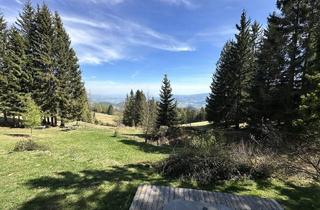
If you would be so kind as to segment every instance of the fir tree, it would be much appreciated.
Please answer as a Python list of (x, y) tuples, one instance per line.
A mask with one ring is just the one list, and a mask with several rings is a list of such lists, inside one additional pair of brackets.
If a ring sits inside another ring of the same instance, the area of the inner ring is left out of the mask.
[(3, 102), (7, 113), (13, 116), (15, 126), (19, 125), (15, 121), (15, 116), (20, 116), (23, 110), (23, 103), (22, 98), (25, 93), (23, 90), (23, 86), (28, 78), (24, 71), (26, 59), (24, 48), (24, 43), (23, 39), (16, 29), (12, 28), (8, 35), (8, 43), (6, 51), (6, 55), (4, 61), (4, 76), (6, 81), (7, 81), (5, 86), (7, 96), (5, 97)]
[(7, 97), (6, 86), (7, 82), (8, 82), (5, 76), (4, 68), (5, 64), (6, 49), (7, 41), (7, 25), (1, 13), (0, 16), (0, 111), (3, 112), (5, 122), (6, 120), (7, 122), (7, 111), (6, 106), (4, 102), (8, 96)]
[(54, 18), (54, 41), (53, 45), (54, 63), (54, 70), (57, 81), (56, 91), (57, 93), (58, 113), (61, 119), (61, 125), (63, 128), (65, 119), (71, 119), (72, 114), (70, 112), (73, 107), (71, 107), (72, 103), (73, 89), (71, 82), (75, 78), (71, 78), (70, 70), (73, 66), (69, 64), (74, 60), (69, 60), (71, 45), (70, 39), (65, 30), (59, 14), (56, 11)]
[(57, 87), (57, 80), (55, 76), (53, 54), (53, 50), (54, 30), (52, 16), (50, 11), (46, 4), (41, 5), (43, 6), (38, 6), (37, 11), (35, 15), (35, 30), (34, 28), (32, 39), (30, 44), (33, 51), (32, 58), (32, 70), (34, 73), (34, 78), (33, 91), (35, 100), (42, 110), (44, 114), (51, 117), (51, 125), (55, 125), (55, 122), (53, 122), (53, 117), (57, 115), (58, 108), (57, 93), (56, 89)]
[(134, 118), (135, 100), (135, 95), (132, 89), (130, 92), (130, 95), (127, 95), (127, 96), (124, 107), (123, 118), (123, 124), (127, 126), (135, 126)]
[(160, 101), (158, 107), (158, 112), (157, 125), (158, 127), (162, 126), (166, 126), (170, 127), (174, 126), (177, 122), (177, 118), (176, 107), (177, 105), (174, 98), (173, 97), (172, 90), (169, 79), (168, 78), (166, 74), (162, 82), (163, 84), (161, 88), (160, 95)]
[(207, 102), (205, 110), (206, 110), (206, 116), (208, 121), (213, 122), (217, 124), (227, 124), (231, 118), (229, 118), (229, 113), (232, 108), (234, 98), (234, 94), (235, 90), (232, 88), (233, 83), (232, 72), (234, 68), (235, 64), (235, 43), (231, 41), (226, 43), (223, 49), (219, 60), (217, 64), (217, 68), (215, 73), (213, 76), (213, 80), (211, 86), (211, 92), (207, 98)]
[(252, 85), (252, 77), (253, 79), (255, 68), (254, 70), (255, 65), (254, 64), (255, 60), (252, 44), (253, 46), (252, 36), (250, 26), (251, 22), (247, 17), (246, 12), (243, 12), (241, 16), (240, 23), (239, 25), (236, 25), (238, 32), (235, 37), (235, 53), (236, 57), (235, 60), (235, 64), (233, 72), (234, 83), (232, 87), (236, 91), (235, 96), (233, 104), (230, 113), (229, 111), (230, 116), (234, 119), (234, 125), (238, 128), (240, 122), (247, 122), (249, 118), (248, 109), (250, 102), (250, 92)]
[(272, 14), (268, 19), (268, 28), (265, 30), (263, 39), (261, 49), (257, 56), (257, 69), (253, 81), (253, 85), (251, 90), (251, 94), (253, 101), (250, 108), (251, 108), (250, 113), (254, 122), (259, 123), (265, 120), (281, 120), (283, 117), (284, 108), (281, 95), (281, 90), (280, 77), (285, 68), (285, 50), (284, 52), (285, 38), (281, 26), (281, 19), (274, 14)]
[(114, 113), (114, 109), (113, 105), (109, 105), (107, 112), (108, 115), (113, 115)]
[(281, 12), (281, 18), (282, 30), (284, 31), (286, 39), (285, 48), (284, 48), (286, 55), (285, 65), (285, 69), (282, 73), (281, 78), (281, 86), (282, 96), (284, 97), (283, 104), (285, 108), (284, 113), (284, 121), (287, 127), (291, 127), (292, 122), (298, 115), (298, 107), (301, 94), (302, 80), (302, 76), (305, 70), (303, 64), (306, 59), (305, 47), (307, 43), (307, 39), (309, 31), (307, 25), (308, 27), (308, 20), (306, 15), (308, 10), (308, 1), (304, 0), (296, 1), (278, 0), (277, 3), (278, 8)]
[(17, 28), (22, 36), (24, 40), (24, 47), (26, 58), (26, 63), (24, 69), (24, 71), (27, 76), (27, 80), (26, 80), (24, 85), (23, 86), (24, 92), (29, 93), (32, 91), (33, 85), (33, 81), (34, 77), (32, 69), (32, 63), (33, 49), (31, 44), (32, 40), (36, 34), (35, 29), (35, 12), (33, 8), (30, 0), (27, 0), (24, 6), (22, 11), (19, 15), (18, 19), (16, 22)]
[(143, 113), (144, 113), (144, 109), (146, 101), (146, 98), (143, 92), (144, 91), (137, 90), (135, 95), (134, 104), (134, 117), (135, 126), (140, 125), (141, 125)]

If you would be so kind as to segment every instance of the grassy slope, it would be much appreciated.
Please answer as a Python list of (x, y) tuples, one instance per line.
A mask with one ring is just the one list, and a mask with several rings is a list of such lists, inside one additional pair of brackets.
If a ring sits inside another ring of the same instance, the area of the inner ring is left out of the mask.
[(110, 115), (101, 113), (97, 113), (96, 111), (95, 116), (96, 120), (98, 120), (98, 121), (109, 125), (116, 126), (117, 124), (118, 119), (119, 121), (119, 116), (117, 115)]
[[(56, 128), (34, 131), (34, 140), (48, 147), (48, 151), (42, 152), (25, 152), (15, 153), (11, 152), (16, 142), (24, 137), (15, 134), (27, 134), (30, 130), (0, 128), (0, 209), (124, 209), (128, 209), (137, 187), (140, 183), (150, 183), (162, 185), (168, 185), (198, 188), (191, 183), (184, 183), (165, 179), (156, 173), (147, 163), (160, 160), (170, 153), (170, 148), (161, 147), (145, 144), (141, 141), (118, 137), (112, 137), (114, 131), (98, 126), (88, 126), (88, 127), (66, 132)], [(289, 209), (320, 209), (320, 185), (306, 184), (295, 185), (291, 182), (284, 182), (272, 180), (261, 182), (246, 181), (238, 182), (228, 182), (204, 189), (255, 195), (277, 199)], [(120, 131), (128, 135), (136, 134), (136, 130), (126, 129)]]

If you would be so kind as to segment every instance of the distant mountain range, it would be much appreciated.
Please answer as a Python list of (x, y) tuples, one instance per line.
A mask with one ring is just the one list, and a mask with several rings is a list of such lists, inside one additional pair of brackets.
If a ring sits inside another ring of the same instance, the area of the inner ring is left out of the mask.
[[(204, 107), (206, 102), (206, 98), (208, 95), (207, 93), (202, 93), (204, 94), (183, 95), (174, 95), (174, 98), (177, 100), (179, 108), (180, 107), (190, 107), (199, 108)], [(122, 104), (125, 100), (125, 96), (121, 95), (91, 95), (90, 99), (91, 99), (92, 102), (104, 102), (116, 105), (118, 106)], [(157, 100), (160, 98), (156, 97)]]

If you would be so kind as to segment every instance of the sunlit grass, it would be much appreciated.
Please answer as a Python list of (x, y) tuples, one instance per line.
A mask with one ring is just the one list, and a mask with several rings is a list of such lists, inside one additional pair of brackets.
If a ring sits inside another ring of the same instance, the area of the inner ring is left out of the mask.
[(262, 181), (230, 181), (210, 186), (199, 186), (195, 183), (167, 179), (158, 174), (153, 167), (152, 164), (166, 157), (172, 150), (168, 147), (160, 147), (144, 143), (142, 139), (132, 137), (142, 132), (132, 128), (119, 128), (120, 137), (112, 137), (115, 128), (82, 123), (75, 130), (65, 131), (59, 128), (53, 128), (33, 131), (33, 140), (39, 144), (46, 146), (47, 151), (18, 152), (12, 152), (17, 141), (29, 138), (30, 129), (18, 129), (0, 128), (0, 209), (128, 209), (138, 186), (143, 183), (149, 183), (159, 185), (170, 185), (180, 187), (196, 188), (272, 198), (277, 200), (288, 209), (319, 209), (320, 191), (320, 186), (312, 183), (301, 183), (297, 181), (282, 181), (274, 179)]

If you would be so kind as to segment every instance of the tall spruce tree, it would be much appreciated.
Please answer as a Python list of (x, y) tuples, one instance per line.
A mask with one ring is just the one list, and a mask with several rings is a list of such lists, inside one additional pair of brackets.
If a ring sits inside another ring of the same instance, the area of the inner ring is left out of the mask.
[(237, 129), (239, 127), (239, 123), (243, 122), (247, 122), (250, 120), (249, 111), (248, 109), (250, 104), (251, 97), (250, 92), (252, 85), (252, 79), (254, 75), (255, 69), (255, 60), (253, 48), (254, 43), (252, 38), (251, 23), (250, 19), (248, 19), (245, 11), (241, 14), (240, 24), (236, 25), (238, 32), (235, 36), (235, 61), (233, 69), (231, 73), (234, 82), (232, 86), (235, 92), (235, 97), (231, 108), (229, 112), (229, 117), (233, 119), (233, 123)]
[(69, 75), (69, 80), (68, 89), (71, 90), (71, 103), (69, 111), (72, 120), (73, 119), (82, 120), (85, 118), (89, 120), (91, 115), (90, 112), (88, 99), (86, 91), (84, 85), (83, 81), (82, 83), (81, 71), (75, 51), (74, 51), (73, 48), (69, 49), (68, 64), (70, 68), (68, 73)]
[(146, 100), (146, 98), (142, 90), (137, 90), (135, 95), (134, 108), (134, 118), (135, 126), (140, 125), (141, 125), (144, 111)]
[(7, 80), (5, 76), (4, 70), (5, 62), (6, 51), (7, 41), (7, 25), (5, 20), (2, 14), (0, 14), (0, 111), (3, 112), (5, 122), (6, 120), (7, 122), (7, 113), (6, 106), (4, 102), (8, 96), (7, 95), (6, 88)]
[(127, 95), (127, 96), (124, 107), (123, 118), (123, 124), (127, 126), (135, 126), (134, 116), (135, 108), (135, 95), (132, 89), (130, 92), (130, 95)]
[(24, 92), (28, 93), (32, 93), (31, 92), (33, 88), (33, 81), (34, 77), (32, 69), (32, 59), (33, 51), (31, 43), (32, 41), (33, 36), (36, 34), (35, 29), (35, 12), (33, 8), (30, 0), (26, 0), (25, 4), (21, 13), (20, 13), (18, 18), (16, 22), (17, 28), (19, 31), (24, 40), (24, 47), (26, 58), (26, 63), (24, 69), (24, 71), (27, 76), (27, 80), (26, 80), (24, 85), (23, 86)]
[(225, 45), (221, 53), (220, 58), (218, 62), (216, 71), (213, 76), (213, 80), (211, 86), (211, 92), (207, 98), (206, 110), (206, 114), (207, 120), (216, 124), (222, 124), (226, 125), (230, 123), (231, 118), (229, 118), (229, 113), (232, 107), (234, 98), (234, 89), (232, 89), (233, 81), (232, 74), (231, 74), (235, 65), (235, 43), (232, 41), (228, 41)]
[(57, 88), (57, 80), (55, 76), (54, 62), (53, 49), (54, 31), (52, 15), (47, 5), (43, 4), (40, 8), (39, 4), (35, 16), (35, 29), (33, 30), (34, 36), (33, 34), (31, 42), (32, 54), (32, 70), (34, 73), (34, 81), (33, 88), (34, 98), (37, 103), (41, 108), (43, 112), (47, 117), (51, 117), (51, 125), (55, 126), (57, 122), (54, 122), (54, 116), (56, 116), (58, 111)]
[(284, 49), (285, 43), (285, 39), (281, 24), (281, 20), (274, 12), (268, 19), (268, 26), (264, 33), (264, 37), (262, 41), (261, 49), (257, 56), (257, 63), (256, 70), (253, 81), (253, 85), (251, 91), (252, 103), (250, 107), (251, 108), (250, 113), (252, 117), (253, 123), (260, 123), (266, 120), (274, 120), (278, 121), (284, 117), (281, 113), (283, 113), (285, 108), (283, 105), (280, 88), (281, 88), (280, 84), (281, 74), (285, 68), (285, 53)]
[(65, 119), (71, 119), (72, 117), (71, 111), (72, 99), (73, 88), (70, 82), (74, 79), (71, 78), (70, 69), (73, 66), (70, 66), (70, 62), (69, 58), (70, 54), (71, 44), (69, 37), (66, 32), (63, 26), (62, 20), (57, 12), (55, 12), (54, 21), (54, 41), (53, 45), (54, 63), (54, 68), (55, 76), (57, 80), (57, 88), (56, 86), (58, 109), (58, 113), (61, 119), (61, 127), (63, 127)]
[(298, 111), (299, 101), (302, 93), (301, 89), (302, 85), (302, 76), (305, 70), (304, 65), (305, 60), (306, 62), (306, 48), (305, 48), (308, 38), (308, 32), (309, 34), (307, 14), (308, 10), (308, 0), (296, 0), (292, 1), (282, 0), (278, 0), (277, 3), (278, 8), (281, 12), (281, 19), (282, 29), (284, 32), (286, 38), (285, 49), (286, 56), (285, 65), (285, 69), (282, 73), (281, 82), (281, 86), (282, 96), (284, 97), (283, 106), (285, 107), (284, 114), (284, 121), (287, 127), (291, 127), (293, 119), (294, 121), (298, 115)]
[(160, 101), (158, 105), (158, 112), (157, 125), (158, 127), (162, 126), (166, 126), (170, 127), (174, 126), (177, 122), (177, 116), (176, 109), (177, 105), (175, 100), (173, 97), (172, 90), (169, 79), (168, 78), (166, 74), (162, 82), (163, 83), (161, 88), (160, 95)]
[(5, 108), (7, 113), (13, 116), (14, 124), (15, 126), (19, 126), (15, 120), (15, 116), (20, 116), (24, 109), (23, 104), (23, 97), (26, 93), (23, 90), (27, 77), (24, 71), (26, 59), (25, 52), (24, 42), (21, 36), (15, 28), (11, 28), (8, 34), (8, 42), (6, 51), (6, 55), (4, 61), (4, 75), (6, 82), (7, 80), (5, 87), (7, 95), (3, 102), (5, 104)]

